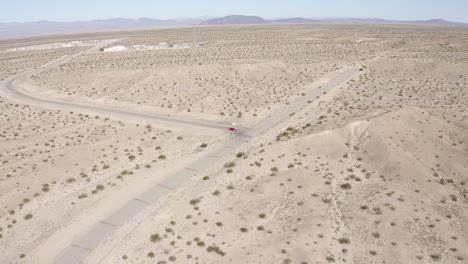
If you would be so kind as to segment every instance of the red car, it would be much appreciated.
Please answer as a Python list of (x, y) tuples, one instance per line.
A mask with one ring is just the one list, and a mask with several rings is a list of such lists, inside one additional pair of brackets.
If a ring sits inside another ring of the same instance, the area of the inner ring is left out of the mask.
[(237, 132), (237, 130), (236, 129), (231, 127), (232, 128), (228, 128), (229, 131), (232, 132)]

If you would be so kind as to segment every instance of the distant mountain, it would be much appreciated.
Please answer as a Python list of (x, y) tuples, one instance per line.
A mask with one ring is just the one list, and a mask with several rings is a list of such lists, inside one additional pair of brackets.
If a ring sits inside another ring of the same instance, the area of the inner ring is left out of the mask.
[[(206, 16), (197, 17), (196, 20), (204, 21), (212, 19), (217, 18), (217, 16), (210, 16), (204, 15)], [(178, 17), (176, 18), (172, 19), (174, 20), (179, 21), (190, 20), (195, 18), (183, 17)]]
[(257, 16), (249, 16), (234, 15), (230, 16), (215, 18), (211, 17), (189, 18), (180, 18), (164, 20), (149, 18), (130, 19), (126, 18), (118, 18), (101, 20), (66, 22), (58, 22), (44, 21), (17, 23), (18, 22), (8, 23), (0, 23), (0, 39), (11, 38), (15, 38), (42, 35), (102, 31), (107, 30), (122, 30), (152, 28), (191, 25), (224, 25), (247, 24), (269, 24), (292, 23), (401, 23), (422, 24), (447, 25), (466, 26), (467, 24), (447, 21), (442, 19), (435, 19), (420, 21), (402, 21), (388, 20), (377, 18), (328, 18), (324, 19), (304, 18), (300, 17), (266, 20)]
[(245, 16), (236, 15), (232, 16), (221, 17), (217, 18), (208, 20), (201, 23), (203, 25), (218, 25), (241, 24), (260, 24), (273, 23), (277, 24), (288, 23), (397, 23), (420, 24), (448, 25), (468, 25), (468, 24), (447, 21), (442, 19), (421, 20), (415, 21), (406, 21), (388, 20), (377, 18), (326, 18), (322, 19), (306, 18), (298, 17), (290, 18), (286, 18), (266, 20), (260, 17), (256, 16)]
[(14, 38), (41, 35), (68, 33), (90, 32), (94, 31), (126, 29), (150, 28), (161, 27), (179, 26), (196, 24), (200, 24), (205, 19), (199, 18), (175, 19), (163, 20), (148, 18), (131, 19), (123, 18), (114, 18), (115, 19), (67, 22), (58, 22), (44, 21), (19, 23), (15, 22), (11, 23), (0, 23), (0, 38)]
[(386, 20), (378, 18), (327, 18), (325, 19), (320, 19), (314, 20), (314, 22), (318, 22), (325, 23), (323, 22), (332, 23), (393, 23), (397, 21), (390, 20)]
[(221, 25), (240, 24), (262, 24), (266, 23), (266, 20), (260, 17), (256, 16), (246, 16), (236, 15), (233, 15), (229, 16), (217, 18), (216, 18), (205, 21), (200, 24), (205, 25)]
[(270, 20), (267, 21), (270, 23), (310, 23), (315, 22), (317, 21), (313, 19), (309, 19), (300, 17), (296, 17), (294, 18), (285, 18)]
[(271, 20), (267, 20), (268, 23), (403, 23), (412, 24), (445, 25), (468, 25), (463, 23), (456, 22), (452, 22), (441, 19), (422, 20), (412, 21), (406, 21), (388, 20), (377, 18), (331, 18), (317, 19), (297, 17), (295, 18), (275, 19)]
[[(417, 21), (406, 21), (406, 23), (424, 24), (444, 25), (457, 25), (464, 26), (468, 25), (468, 24), (464, 23), (447, 21), (442, 19), (429, 19), (431, 20)], [(400, 23), (405, 23), (405, 21), (401, 21)]]

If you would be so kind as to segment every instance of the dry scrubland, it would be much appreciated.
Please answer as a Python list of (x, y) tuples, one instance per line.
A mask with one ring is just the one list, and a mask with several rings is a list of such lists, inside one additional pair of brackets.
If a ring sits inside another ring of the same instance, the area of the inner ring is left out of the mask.
[(174, 160), (178, 160), (185, 155), (202, 151), (201, 142), (208, 144), (214, 143), (218, 137), (203, 135), (189, 135), (176, 131), (154, 127), (150, 124), (112, 120), (106, 117), (71, 112), (53, 111), (23, 104), (14, 104), (4, 99), (0, 99), (0, 122), (1, 126), (0, 139), (2, 143), (0, 147), (0, 205), (0, 244), (5, 250), (6, 243), (19, 242), (15, 246), (17, 250), (23, 251), (37, 245), (55, 231), (57, 227), (73, 221), (76, 216), (93, 207), (96, 202), (113, 195), (117, 188), (124, 188), (130, 182), (148, 178), (153, 178), (166, 167), (174, 166)]
[[(14, 263), (24, 258), (24, 253), (32, 250), (57, 231), (57, 227), (64, 226), (76, 220), (78, 216), (89, 210), (99, 201), (105, 200), (119, 188), (125, 188), (128, 183), (149, 178), (183, 160), (185, 155), (196, 154), (203, 151), (202, 143), (209, 145), (220, 139), (219, 134), (211, 135), (196, 132), (189, 134), (141, 121), (116, 120), (99, 114), (54, 110), (38, 105), (29, 105), (0, 97), (0, 242), (3, 263)], [(0, 52), (1, 62), (7, 70), (2, 72), (2, 78), (6, 78), (29, 69), (33, 69), (62, 56), (76, 53), (89, 48), (64, 48), (22, 52)], [(1, 50), (41, 43), (42, 41), (13, 44), (1, 44)], [(63, 41), (67, 39), (54, 39), (48, 41)]]
[(62, 56), (76, 53), (80, 51), (85, 50), (85, 48), (64, 48), (60, 49), (55, 49), (35, 51), (7, 52), (3, 51), (5, 50), (0, 51), (0, 82), (8, 77), (21, 73), (25, 71), (47, 63), (51, 61), (59, 58)]
[[(313, 88), (311, 82), (321, 82), (335, 71), (351, 67), (365, 67), (363, 71), (265, 135), (255, 139), (254, 145), (233, 156), (214, 173), (203, 173), (148, 208), (94, 250), (85, 263), (278, 263), (465, 263), (468, 259), (468, 205), (466, 186), (468, 178), (468, 107), (468, 28), (392, 25), (280, 25), (276, 26), (210, 27), (199, 29), (199, 39), (204, 45), (194, 49), (85, 54), (61, 67), (32, 77), (27, 88), (35, 93), (77, 102), (111, 105), (141, 111), (250, 126)], [(220, 136), (195, 135), (188, 131), (173, 131), (122, 120), (109, 119), (89, 114), (54, 111), (16, 103), (0, 98), (1, 152), (0, 177), (0, 250), (6, 253), (8, 263), (33, 263), (36, 248), (58, 229), (65, 229), (73, 217), (94, 216), (96, 204), (126, 191), (126, 186), (145, 177), (151, 178), (180, 165), (180, 161), (205, 151), (199, 144), (219, 140)], [(187, 42), (191, 37), (190, 28), (114, 34), (113, 38), (128, 37), (118, 45), (128, 45)]]
[[(337, 46), (330, 46), (327, 40), (304, 40), (298, 38), (306, 36), (329, 38), (322, 30), (299, 27), (290, 33), (286, 33), (287, 27), (265, 28), (260, 27), (251, 29), (228, 28), (222, 29), (200, 28), (198, 40), (203, 41), (203, 46), (193, 49), (173, 49), (90, 54), (83, 56), (60, 68), (34, 76), (28, 86), (31, 91), (55, 96), (68, 100), (99, 104), (103, 103), (131, 109), (228, 123), (235, 122), (245, 126), (252, 125), (274, 111), (297, 98), (309, 90), (307, 86), (327, 74), (364, 59), (371, 59), (382, 44), (371, 45), (365, 42), (358, 43), (344, 39), (337, 41)], [(156, 35), (149, 34), (131, 38), (117, 44), (128, 46), (140, 44), (155, 45), (160, 42), (181, 43), (190, 41), (191, 30), (176, 30), (176, 33), (168, 30)], [(336, 57), (343, 58), (337, 62)]]

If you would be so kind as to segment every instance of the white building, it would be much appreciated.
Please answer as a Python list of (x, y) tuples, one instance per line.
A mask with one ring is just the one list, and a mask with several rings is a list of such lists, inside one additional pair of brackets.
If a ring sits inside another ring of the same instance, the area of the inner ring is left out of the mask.
[(114, 52), (123, 51), (127, 51), (127, 48), (123, 46), (115, 46), (113, 47), (112, 47), (104, 49), (104, 52)]

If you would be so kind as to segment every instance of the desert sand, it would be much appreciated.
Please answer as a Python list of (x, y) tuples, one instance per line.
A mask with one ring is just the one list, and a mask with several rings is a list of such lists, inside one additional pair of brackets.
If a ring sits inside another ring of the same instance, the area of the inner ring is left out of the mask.
[[(189, 48), (171, 48), (114, 52), (86, 51), (90, 46), (65, 47), (47, 44), (95, 40), (119, 40), (108, 46), (124, 46), (190, 43), (192, 28), (180, 28), (58, 36), (0, 42), (0, 132), (0, 248), (2, 263), (56, 263), (60, 254), (97, 224), (147, 189), (230, 142), (243, 142), (232, 146), (212, 163), (127, 219), (92, 248), (87, 248), (81, 263), (433, 263), (466, 263), (468, 256), (468, 144), (468, 27), (378, 24), (292, 24), (281, 25), (201, 27), (197, 29), (199, 45)], [(92, 107), (106, 107), (130, 112), (229, 127), (234, 125), (241, 131), (236, 135), (222, 129), (192, 126), (77, 108), (71, 109), (14, 96), (5, 87), (9, 77), (32, 70), (59, 58), (83, 52), (62, 65), (26, 76), (15, 83), (20, 91), (31, 96)], [(261, 122), (284, 113), (302, 99), (316, 92), (350, 69), (351, 75), (299, 108), (266, 127)]]

